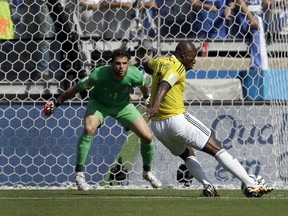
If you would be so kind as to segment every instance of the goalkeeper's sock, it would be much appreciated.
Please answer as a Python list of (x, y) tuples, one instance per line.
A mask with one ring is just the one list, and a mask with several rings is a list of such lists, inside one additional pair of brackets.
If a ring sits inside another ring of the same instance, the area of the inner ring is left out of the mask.
[(149, 144), (141, 143), (141, 154), (143, 162), (143, 167), (144, 171), (148, 172), (149, 171), (151, 170), (151, 167), (154, 155), (154, 143), (152, 142)]
[(84, 170), (84, 166), (82, 165), (76, 164), (75, 168), (75, 172), (83, 172)]
[(231, 173), (249, 187), (249, 186), (253, 186), (255, 185), (254, 180), (250, 177), (249, 176), (243, 167), (236, 158), (233, 158), (225, 149), (221, 149), (215, 156), (216, 160), (220, 163), (221, 166)]
[(91, 139), (92, 141), (93, 136), (90, 136), (83, 133), (79, 138), (77, 146), (76, 157), (77, 157), (76, 162), (77, 165), (84, 165), (89, 151), (90, 149), (91, 143)]
[(190, 156), (186, 158), (185, 163), (188, 169), (190, 174), (199, 182), (203, 185), (212, 185), (212, 184), (206, 175), (204, 171), (199, 162), (195, 156)]

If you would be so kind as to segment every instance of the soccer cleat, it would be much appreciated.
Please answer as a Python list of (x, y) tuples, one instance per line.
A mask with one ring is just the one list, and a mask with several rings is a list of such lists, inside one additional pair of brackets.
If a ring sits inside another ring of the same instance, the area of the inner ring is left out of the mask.
[(273, 187), (269, 186), (265, 184), (266, 185), (258, 185), (251, 187), (247, 187), (245, 191), (245, 195), (248, 197), (260, 197), (264, 194), (270, 193), (273, 189)]
[(86, 191), (90, 189), (89, 183), (88, 185), (85, 180), (85, 176), (83, 172), (76, 172), (75, 181), (76, 187), (79, 189), (77, 190)]
[(265, 187), (265, 194), (272, 192), (273, 189), (274, 191), (274, 188), (273, 187), (266, 184)]
[(246, 197), (260, 197), (265, 194), (270, 193), (273, 189), (273, 187), (269, 186), (265, 181), (260, 175), (249, 174), (250, 177), (254, 180), (255, 184), (256, 185), (252, 186), (247, 187), (242, 181), (241, 188), (241, 189), (243, 193)]
[(162, 183), (156, 178), (157, 177), (153, 175), (151, 171), (145, 172), (147, 171), (143, 171), (143, 179), (149, 182), (153, 188), (157, 188), (155, 189), (162, 187)]
[(208, 197), (220, 197), (220, 196), (216, 190), (214, 186), (210, 185), (204, 185), (203, 194), (203, 196)]

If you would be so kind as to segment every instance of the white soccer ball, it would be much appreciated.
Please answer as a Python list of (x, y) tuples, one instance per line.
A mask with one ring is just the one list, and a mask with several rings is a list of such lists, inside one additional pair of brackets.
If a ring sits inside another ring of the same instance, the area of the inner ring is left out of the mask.
[[(256, 185), (265, 185), (265, 181), (263, 177), (259, 175), (249, 174), (250, 177), (254, 180)], [(247, 197), (251, 197), (251, 194), (247, 193), (247, 187), (245, 183), (244, 185), (243, 181), (241, 185), (241, 190), (243, 194)]]

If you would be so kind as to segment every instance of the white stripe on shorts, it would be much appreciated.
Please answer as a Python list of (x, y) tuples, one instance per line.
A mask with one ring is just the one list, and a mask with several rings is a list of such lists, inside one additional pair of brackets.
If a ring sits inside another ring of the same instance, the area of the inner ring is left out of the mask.
[(206, 126), (203, 125), (198, 119), (194, 118), (192, 118), (192, 117), (189, 113), (185, 112), (184, 114), (185, 118), (186, 119), (192, 124), (200, 130), (205, 134), (208, 136), (210, 136), (211, 133), (210, 130), (207, 129)]
[(181, 155), (184, 151), (187, 145), (199, 150), (203, 149), (209, 138), (211, 134), (211, 130), (205, 126), (202, 122), (195, 117), (188, 113), (184, 113), (169, 118), (164, 120), (154, 121), (151, 122), (151, 128), (156, 138), (171, 151), (172, 154), (177, 156)]

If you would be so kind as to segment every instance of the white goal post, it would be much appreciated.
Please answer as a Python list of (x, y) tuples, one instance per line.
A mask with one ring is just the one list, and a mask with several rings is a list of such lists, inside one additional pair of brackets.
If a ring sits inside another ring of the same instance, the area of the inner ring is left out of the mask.
[[(259, 174), (270, 184), (277, 188), (288, 188), (288, 68), (288, 32), (287, 5), (282, 1), (277, 1), (264, 13), (266, 26), (265, 35), (269, 68), (251, 68), (251, 35), (233, 36), (230, 30), (237, 14), (231, 14), (232, 18), (224, 25), (228, 28), (227, 38), (199, 38), (192, 27), (197, 11), (192, 14), (191, 3), (183, 0), (156, 0), (158, 11), (143, 9), (136, 18), (132, 11), (121, 8), (89, 11), (93, 16), (89, 18), (85, 10), (78, 5), (76, 1), (36, 0), (31, 4), (26, 0), (22, 0), (20, 5), (11, 5), (11, 15), (14, 26), (14, 38), (0, 38), (0, 129), (1, 133), (0, 146), (0, 188), (52, 188), (61, 189), (74, 188), (74, 168), (76, 161), (76, 146), (83, 129), (82, 121), (87, 103), (87, 94), (80, 94), (64, 104), (48, 119), (41, 112), (45, 101), (56, 96), (88, 73), (94, 67), (109, 63), (111, 51), (116, 48), (125, 47), (131, 51), (132, 58), (131, 63), (136, 60), (137, 51), (145, 39), (151, 40), (151, 47), (158, 56), (172, 54), (178, 42), (185, 39), (194, 41), (198, 51), (195, 67), (186, 74), (186, 90), (183, 98), (188, 112), (200, 119), (215, 132), (216, 137), (224, 148), (237, 158), (249, 173)], [(118, 185), (125, 188), (146, 188), (150, 187), (142, 178), (142, 162), (139, 150), (139, 141), (135, 134), (125, 131), (114, 119), (109, 117), (95, 135), (85, 166), (86, 180), (96, 188), (110, 188)], [(184, 187), (177, 179), (177, 170), (182, 163), (181, 159), (173, 156), (162, 144), (155, 140), (155, 155), (152, 169), (166, 188)], [(213, 157), (197, 151), (197, 156), (208, 176), (218, 188), (240, 188), (240, 181), (222, 168)], [(111, 170), (117, 163), (120, 156), (128, 172), (125, 181), (118, 182), (111, 178)], [(136, 100), (134, 104), (143, 113), (143, 106)], [(198, 188), (200, 184), (193, 180), (190, 188)], [(134, 6), (142, 6), (147, 0), (137, 4), (134, 0)]]

